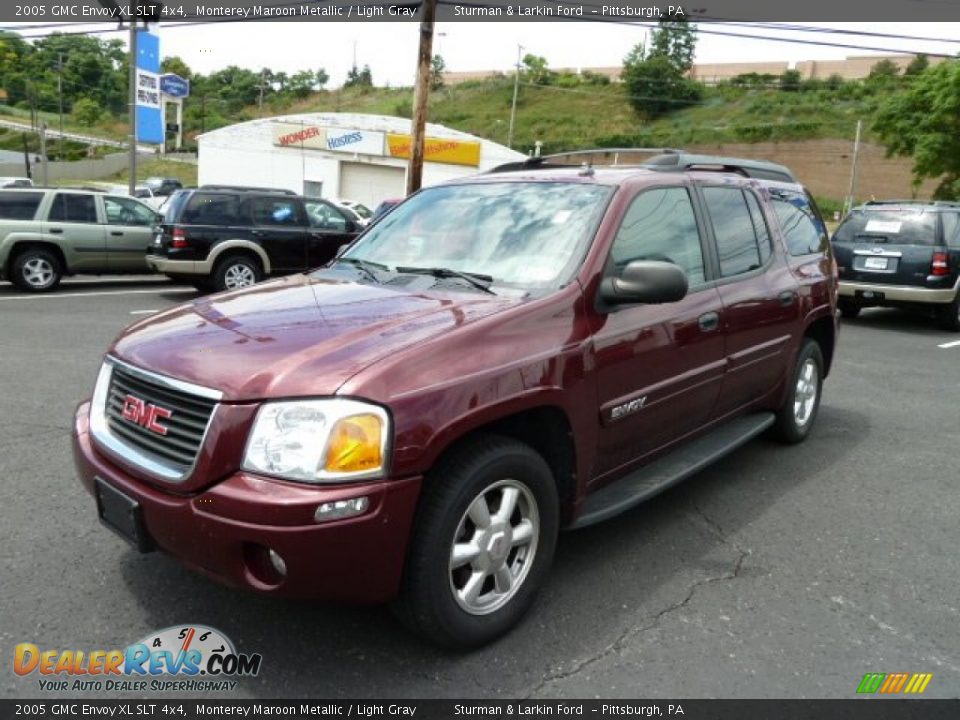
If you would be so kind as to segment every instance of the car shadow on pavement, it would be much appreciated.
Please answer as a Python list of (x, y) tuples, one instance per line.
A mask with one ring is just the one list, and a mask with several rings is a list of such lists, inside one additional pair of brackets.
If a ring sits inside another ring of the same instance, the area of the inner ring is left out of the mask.
[(743, 552), (736, 538), (739, 528), (750, 525), (788, 494), (797, 493), (810, 479), (828, 476), (833, 465), (852, 453), (869, 433), (869, 418), (848, 410), (824, 405), (812, 435), (805, 444), (787, 447), (760, 438), (656, 498), (605, 523), (561, 535), (552, 572), (534, 607), (518, 628), (492, 645), (465, 654), (440, 650), (407, 633), (385, 608), (357, 608), (271, 598), (223, 587), (182, 567), (174, 559), (158, 554), (141, 556), (131, 551), (123, 555), (120, 571), (132, 597), (139, 602), (144, 621), (153, 629), (188, 623), (208, 624), (231, 637), (240, 652), (263, 654), (260, 676), (241, 680), (235, 696), (357, 698), (514, 697), (549, 688), (549, 680), (577, 667), (591, 657), (656, 624), (662, 613), (683, 604), (696, 586), (718, 579), (769, 574), (758, 559)]
[(858, 327), (897, 332), (924, 337), (955, 337), (956, 334), (947, 332), (939, 327), (938, 322), (931, 312), (925, 312), (921, 310), (907, 310), (895, 308), (869, 308), (863, 310), (857, 318), (842, 320), (842, 327)]

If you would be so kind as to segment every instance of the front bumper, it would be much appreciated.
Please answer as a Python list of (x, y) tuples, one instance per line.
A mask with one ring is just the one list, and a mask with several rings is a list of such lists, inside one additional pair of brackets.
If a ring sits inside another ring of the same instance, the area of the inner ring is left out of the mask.
[(859, 293), (876, 293), (884, 295), (882, 302), (895, 302), (933, 304), (944, 304), (952, 302), (958, 291), (957, 285), (950, 287), (935, 289), (903, 285), (885, 285), (881, 284), (846, 281), (840, 280), (838, 290), (840, 297), (856, 298)]
[[(421, 485), (422, 477), (348, 485), (318, 487), (269, 479), (243, 472), (234, 473), (195, 495), (177, 495), (132, 477), (96, 451), (89, 433), (89, 402), (77, 408), (72, 439), (74, 459), (80, 479), (92, 495), (97, 477), (139, 502), (145, 527), (156, 546), (181, 560), (184, 564), (226, 584), (279, 596), (367, 604), (381, 604), (396, 597), (402, 575), (408, 540)], [(312, 517), (319, 504), (363, 496), (370, 498), (367, 511), (350, 519), (318, 523)], [(277, 581), (265, 582), (257, 571), (253, 549), (271, 548), (283, 558), (287, 573)]]

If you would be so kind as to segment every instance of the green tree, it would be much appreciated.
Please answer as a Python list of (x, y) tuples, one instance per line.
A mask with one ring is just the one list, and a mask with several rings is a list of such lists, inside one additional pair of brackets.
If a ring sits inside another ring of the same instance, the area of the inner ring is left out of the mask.
[(303, 70), (293, 74), (290, 78), (287, 86), (290, 92), (296, 97), (302, 99), (307, 97), (314, 90), (315, 84), (315, 75), (313, 71), (307, 70)]
[(185, 61), (178, 56), (172, 56), (163, 58), (161, 65), (162, 72), (175, 74), (187, 80), (191, 79), (193, 75), (192, 71)]
[(430, 86), (431, 90), (440, 90), (444, 85), (444, 80), (443, 76), (446, 69), (445, 61), (441, 55), (435, 54), (432, 58), (431, 62), (430, 77)]
[(346, 82), (344, 83), (344, 87), (351, 87), (370, 88), (373, 86), (372, 73), (369, 65), (364, 65), (363, 69), (359, 69), (354, 65), (348, 73)]
[(785, 91), (794, 92), (799, 91), (801, 86), (802, 76), (799, 70), (791, 69), (785, 71), (780, 77), (780, 89)]
[(549, 81), (549, 75), (548, 64), (546, 58), (527, 53), (523, 58), (522, 63), (523, 67), (522, 76), (528, 81), (535, 84), (546, 85)]
[(329, 75), (323, 67), (314, 72), (314, 84), (317, 90), (323, 90), (326, 85), (329, 81)]
[(662, 56), (668, 58), (673, 66), (682, 74), (687, 74), (693, 65), (696, 43), (696, 25), (688, 23), (686, 19), (673, 19), (675, 20), (660, 21), (657, 28), (651, 34), (648, 57), (655, 57)]
[(919, 75), (928, 68), (930, 64), (928, 57), (924, 54), (917, 54), (904, 71), (904, 76), (912, 76)]
[(80, 124), (86, 126), (93, 126), (100, 120), (103, 114), (103, 110), (97, 102), (89, 98), (80, 98), (73, 103), (71, 113), (74, 119)]
[[(702, 95), (702, 85), (685, 76), (688, 69), (686, 51), (686, 40), (675, 47), (665, 40), (678, 32), (673, 27), (665, 27), (660, 30), (659, 43), (648, 50), (643, 43), (636, 45), (624, 60), (621, 77), (628, 91), (630, 103), (636, 112), (651, 119), (696, 102)], [(671, 52), (677, 48), (682, 48), (683, 52)], [(686, 26), (684, 33), (692, 26)], [(666, 23), (671, 26), (676, 23)]]
[(913, 172), (915, 185), (919, 185), (924, 179), (941, 179), (934, 193), (935, 198), (951, 200), (960, 198), (960, 60), (949, 60), (924, 71), (906, 88), (883, 99), (879, 105), (873, 128), (886, 145), (888, 155), (909, 156), (914, 160)]

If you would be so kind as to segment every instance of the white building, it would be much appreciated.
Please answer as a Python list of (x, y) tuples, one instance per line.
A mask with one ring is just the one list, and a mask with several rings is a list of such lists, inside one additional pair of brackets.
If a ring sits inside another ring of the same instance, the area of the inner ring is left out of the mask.
[[(343, 113), (310, 113), (266, 118), (232, 125), (198, 136), (199, 184), (224, 184), (284, 188), (312, 197), (343, 198), (361, 202), (372, 208), (384, 199), (404, 196), (410, 145), (410, 120), (397, 117)], [(525, 156), (496, 143), (428, 122), (426, 129), (425, 159), (422, 182), (424, 186), (488, 170), (500, 164), (522, 160)]]

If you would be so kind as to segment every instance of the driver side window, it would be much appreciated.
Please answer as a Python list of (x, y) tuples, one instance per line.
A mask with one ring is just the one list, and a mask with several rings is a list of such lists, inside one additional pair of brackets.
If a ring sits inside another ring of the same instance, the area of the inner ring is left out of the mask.
[(343, 214), (331, 206), (324, 203), (306, 203), (306, 207), (309, 220), (311, 227), (342, 232), (346, 231), (347, 221)]
[(617, 233), (612, 250), (612, 257), (617, 271), (621, 270), (630, 262), (640, 260), (666, 261), (677, 265), (687, 274), (689, 286), (694, 286), (705, 282), (704, 263), (699, 233), (689, 193), (685, 187), (651, 189), (640, 193), (632, 202)]

